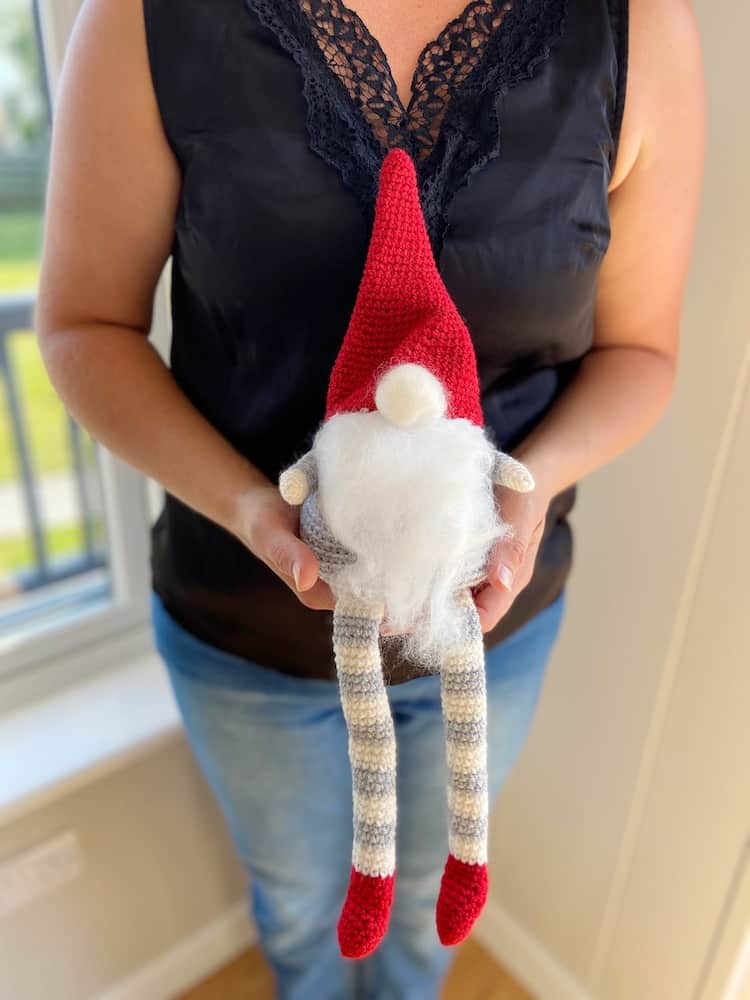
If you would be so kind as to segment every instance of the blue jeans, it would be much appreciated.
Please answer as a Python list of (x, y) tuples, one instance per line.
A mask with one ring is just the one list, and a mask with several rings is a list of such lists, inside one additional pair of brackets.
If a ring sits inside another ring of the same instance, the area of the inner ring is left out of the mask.
[[(151, 609), (156, 647), (165, 662), (193, 752), (223, 812), (238, 855), (248, 874), (251, 912), (258, 930), (261, 948), (274, 972), (280, 1000), (436, 1000), (454, 953), (438, 943), (434, 910), (447, 851), (446, 768), (438, 676), (425, 676), (388, 688), (397, 737), (398, 787), (397, 873), (394, 902), (388, 934), (376, 952), (360, 962), (341, 958), (335, 928), (348, 883), (352, 841), (351, 781), (345, 724), (335, 681), (295, 678), (219, 649), (193, 636), (173, 619), (152, 590)], [(487, 654), (489, 793), (495, 798), (525, 741), (563, 615), (566, 592)]]

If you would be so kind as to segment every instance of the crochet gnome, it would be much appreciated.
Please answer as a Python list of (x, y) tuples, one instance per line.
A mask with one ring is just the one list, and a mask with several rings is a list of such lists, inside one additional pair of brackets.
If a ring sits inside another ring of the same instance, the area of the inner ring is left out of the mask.
[(486, 691), (483, 636), (471, 589), (485, 579), (488, 557), (495, 542), (513, 529), (501, 519), (494, 483), (524, 492), (534, 488), (532, 476), (524, 465), (496, 448), (484, 426), (475, 354), (469, 333), (437, 270), (424, 219), (414, 162), (405, 150), (392, 147), (381, 162), (374, 223), (355, 306), (330, 378), (325, 416), (309, 451), (281, 473), (278, 488), (289, 505), (300, 505), (300, 535), (319, 560), (319, 574), (334, 592), (333, 645), (342, 706), (347, 726), (353, 786), (354, 838), (349, 887), (337, 927), (342, 955), (359, 959), (376, 949), (388, 927), (396, 869), (396, 745), (380, 652), (380, 631), (384, 621), (399, 643), (399, 651), (439, 676), (447, 758), (448, 854), (437, 901), (436, 922), (441, 943), (452, 946), (466, 937), (484, 905), (488, 892), (487, 857)]

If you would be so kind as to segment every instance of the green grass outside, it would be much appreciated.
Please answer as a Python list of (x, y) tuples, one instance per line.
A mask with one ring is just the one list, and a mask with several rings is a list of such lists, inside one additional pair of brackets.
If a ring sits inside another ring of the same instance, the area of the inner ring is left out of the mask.
[[(49, 382), (33, 333), (28, 330), (11, 333), (6, 342), (30, 442), (31, 458), (35, 474), (42, 475), (63, 471), (70, 466), (67, 422), (64, 407)], [(0, 219), (0, 295), (35, 288), (38, 282), (39, 260), (43, 231), (43, 214), (39, 211), (5, 213)], [(19, 472), (13, 447), (5, 384), (0, 381), (0, 485), (15, 480)]]
[[(50, 383), (34, 335), (30, 332), (12, 333), (6, 341), (29, 442), (33, 469), (37, 476), (64, 471), (71, 466), (68, 423), (65, 408)], [(0, 384), (0, 485), (14, 480), (19, 476), (6, 397), (6, 387), (3, 380)]]
[[(33, 333), (20, 331), (10, 335), (7, 344), (28, 437), (33, 474), (36, 478), (69, 470), (72, 465), (69, 424), (66, 412), (48, 379)], [(12, 436), (4, 381), (0, 379), (0, 486), (17, 481), (20, 475)], [(0, 577), (31, 564), (33, 555), (29, 536), (0, 536)], [(74, 553), (83, 547), (83, 539), (79, 525), (58, 526), (46, 529), (46, 539), (50, 558)], [(93, 442), (85, 433), (81, 439), (86, 464), (95, 461)]]
[(0, 220), (0, 294), (37, 288), (39, 271), (39, 258), (42, 244), (43, 226), (43, 215), (39, 212), (15, 212), (3, 214)]
[(39, 275), (39, 263), (33, 262), (15, 262), (6, 263), (0, 262), (0, 294), (34, 291), (38, 287)]
[(39, 211), (25, 211), (23, 212), (3, 212), (0, 222), (0, 262), (12, 262), (20, 260), (37, 260), (41, 251), (43, 228), (43, 214)]
[[(36, 477), (67, 471), (72, 465), (67, 414), (62, 404), (50, 383), (32, 331), (16, 331), (5, 339), (28, 437), (33, 472)], [(43, 231), (43, 217), (41, 212), (4, 213), (0, 219), (0, 295), (35, 289), (38, 285), (39, 261)], [(5, 381), (0, 378), (0, 486), (17, 481), (19, 473), (11, 428)], [(0, 575), (7, 575), (31, 564), (33, 557), (30, 538), (26, 536), (0, 536)], [(46, 542), (50, 560), (70, 555), (82, 549), (83, 539), (80, 525), (58, 525), (46, 530)], [(84, 434), (84, 448), (88, 460), (93, 450), (90, 440)]]
[[(32, 332), (11, 333), (6, 341), (26, 424), (31, 440), (32, 459), (37, 475), (64, 470), (70, 462), (67, 446), (64, 410), (49, 382)], [(4, 213), (0, 219), (0, 295), (37, 287), (39, 262), (43, 228), (42, 211)], [(5, 385), (3, 380), (0, 384), (0, 484), (11, 482), (18, 474), (12, 440)]]
[[(48, 557), (52, 561), (81, 552), (84, 545), (84, 539), (80, 525), (60, 525), (46, 530), (45, 537)], [(0, 537), (0, 577), (7, 576), (31, 565), (33, 561), (33, 552), (29, 537)], [(95, 530), (95, 538), (100, 539), (102, 526), (98, 525), (99, 530)]]

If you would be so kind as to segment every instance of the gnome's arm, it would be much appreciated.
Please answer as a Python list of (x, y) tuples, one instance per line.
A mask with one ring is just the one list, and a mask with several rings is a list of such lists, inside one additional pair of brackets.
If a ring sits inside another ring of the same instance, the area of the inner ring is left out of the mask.
[(535, 484), (531, 473), (525, 465), (504, 452), (497, 450), (492, 473), (492, 479), (496, 484), (508, 487), (518, 492), (528, 492), (534, 489)]
[(309, 494), (316, 489), (318, 480), (317, 473), (317, 462), (314, 454), (311, 449), (304, 455), (280, 474), (279, 479), (279, 488), (284, 501), (294, 506), (302, 504)]

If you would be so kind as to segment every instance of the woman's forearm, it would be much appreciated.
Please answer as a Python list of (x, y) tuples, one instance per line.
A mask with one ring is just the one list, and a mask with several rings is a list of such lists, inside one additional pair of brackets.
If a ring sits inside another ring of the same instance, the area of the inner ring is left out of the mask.
[(109, 450), (156, 481), (184, 503), (234, 533), (238, 498), (256, 485), (271, 485), (265, 474), (235, 450), (187, 399), (158, 353), (142, 332), (120, 326), (93, 324), (53, 330), (38, 339), (51, 382), (74, 419)]
[(543, 482), (550, 496), (555, 495), (596, 469), (606, 464), (640, 440), (659, 419), (671, 397), (676, 367), (668, 357), (651, 350), (633, 347), (593, 348), (584, 358), (577, 374), (542, 420), (511, 453), (526, 464), (538, 482)]

